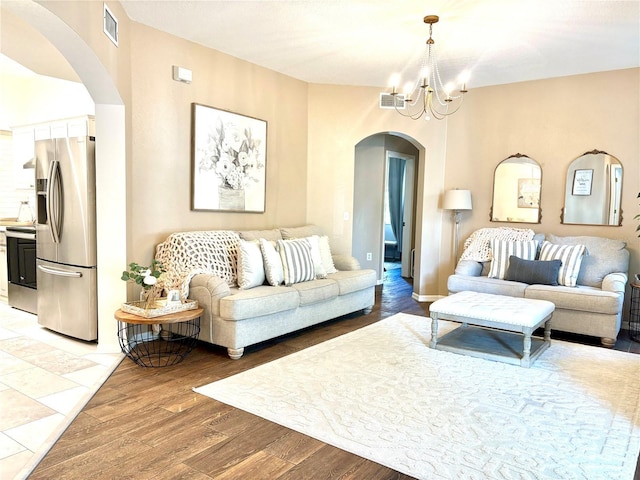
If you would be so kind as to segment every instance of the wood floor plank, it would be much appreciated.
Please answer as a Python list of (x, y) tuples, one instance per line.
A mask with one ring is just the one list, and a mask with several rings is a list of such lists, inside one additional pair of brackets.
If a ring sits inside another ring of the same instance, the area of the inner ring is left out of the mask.
[(271, 455), (263, 451), (258, 451), (241, 462), (226, 470), (219, 475), (216, 475), (216, 480), (235, 480), (240, 479), (263, 480), (271, 480), (275, 478), (279, 478), (291, 469), (294, 465), (279, 458)]
[(324, 445), (324, 443), (311, 437), (295, 431), (290, 431), (286, 434), (266, 447), (265, 451), (270, 454), (294, 464), (299, 464), (311, 456)]

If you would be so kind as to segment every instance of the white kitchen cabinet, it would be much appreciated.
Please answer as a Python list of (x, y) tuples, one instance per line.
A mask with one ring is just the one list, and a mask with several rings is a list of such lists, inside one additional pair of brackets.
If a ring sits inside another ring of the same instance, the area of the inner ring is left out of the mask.
[(14, 179), (16, 188), (33, 190), (35, 186), (35, 168), (24, 168), (34, 157), (35, 141), (54, 138), (78, 137), (90, 135), (95, 137), (95, 119), (92, 115), (58, 120), (40, 124), (16, 127), (12, 129), (12, 136), (14, 167)]
[(0, 298), (7, 298), (8, 284), (7, 264), (6, 241), (6, 236), (4, 231), (0, 231)]
[(35, 146), (35, 133), (34, 128), (29, 127), (14, 129), (12, 132), (12, 144), (13, 158), (15, 187), (19, 189), (29, 189), (33, 190), (35, 186), (35, 163), (33, 168), (29, 167), (31, 161), (33, 163)]

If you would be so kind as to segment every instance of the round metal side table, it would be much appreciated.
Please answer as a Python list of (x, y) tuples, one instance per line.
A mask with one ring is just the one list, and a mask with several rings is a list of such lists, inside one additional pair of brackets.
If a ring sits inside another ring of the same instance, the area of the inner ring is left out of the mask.
[(631, 339), (637, 342), (640, 342), (640, 284), (634, 283), (630, 283), (631, 291), (630, 311), (629, 322), (629, 331)]
[(195, 347), (200, 330), (200, 317), (203, 311), (202, 307), (190, 310), (182, 311), (152, 318), (146, 318), (120, 310), (116, 311), (114, 315), (118, 323), (118, 337), (121, 349), (124, 354), (138, 365), (145, 367), (162, 367), (174, 365), (182, 361)]

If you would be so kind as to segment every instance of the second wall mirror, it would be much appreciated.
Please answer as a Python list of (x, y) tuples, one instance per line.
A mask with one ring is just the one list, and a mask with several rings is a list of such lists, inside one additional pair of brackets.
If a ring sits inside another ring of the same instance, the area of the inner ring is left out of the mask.
[(562, 224), (580, 224), (591, 225), (620, 226), (622, 222), (621, 199), (623, 172), (622, 166), (619, 160), (605, 152), (597, 150), (592, 150), (575, 159), (569, 166), (567, 172), (564, 202), (561, 218)]
[(490, 218), (492, 222), (541, 223), (541, 218), (540, 200), (541, 196), (541, 179), (542, 173), (540, 165), (534, 160), (523, 154), (518, 153), (508, 157), (497, 166), (494, 173), (493, 202)]

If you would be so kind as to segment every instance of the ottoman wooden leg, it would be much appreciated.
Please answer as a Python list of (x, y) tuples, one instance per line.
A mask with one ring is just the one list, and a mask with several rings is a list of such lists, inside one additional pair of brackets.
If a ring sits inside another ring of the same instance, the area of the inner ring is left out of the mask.
[(529, 367), (531, 362), (530, 363), (531, 343), (531, 333), (529, 332), (524, 334), (523, 341), (523, 356), (521, 360), (521, 366), (525, 367)]
[(435, 349), (437, 344), (438, 325), (438, 321), (437, 316), (432, 316), (431, 329), (431, 333), (430, 348)]

